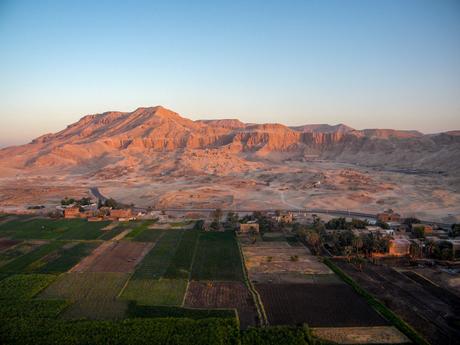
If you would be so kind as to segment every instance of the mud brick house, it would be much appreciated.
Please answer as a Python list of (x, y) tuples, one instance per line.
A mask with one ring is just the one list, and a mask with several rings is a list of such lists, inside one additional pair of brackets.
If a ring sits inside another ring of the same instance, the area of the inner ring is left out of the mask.
[(377, 214), (377, 219), (381, 222), (400, 222), (401, 218), (400, 214), (396, 213), (392, 210), (391, 209), (384, 212)]
[(389, 247), (389, 255), (400, 256), (410, 255), (410, 250), (411, 242), (407, 239), (402, 238), (398, 238), (396, 239), (390, 240)]
[(281, 222), (290, 224), (291, 223), (293, 222), (293, 214), (291, 212), (287, 212), (289, 213), (282, 214), (276, 217), (277, 222), (281, 223)]
[(259, 224), (255, 222), (250, 222), (246, 223), (243, 223), (239, 225), (239, 232), (242, 233), (247, 233), (251, 231), (259, 232)]
[(64, 209), (64, 218), (70, 219), (75, 218), (79, 218), (81, 217), (80, 208), (77, 206), (71, 206)]
[(424, 230), (424, 234), (427, 235), (432, 234), (433, 232), (433, 227), (431, 225), (425, 224), (418, 224), (414, 223), (413, 225), (412, 223), (412, 231), (413, 231), (420, 228)]
[(110, 211), (110, 218), (111, 218), (115, 220), (128, 220), (133, 218), (132, 210), (130, 209), (113, 209), (111, 210)]

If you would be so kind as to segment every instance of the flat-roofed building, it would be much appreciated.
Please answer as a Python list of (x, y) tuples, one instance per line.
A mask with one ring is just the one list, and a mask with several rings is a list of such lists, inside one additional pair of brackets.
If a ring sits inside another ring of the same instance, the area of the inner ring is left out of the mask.
[(239, 226), (239, 232), (242, 233), (247, 233), (252, 231), (259, 232), (259, 224), (254, 221), (253, 222), (243, 223), (242, 222)]
[(79, 218), (81, 217), (80, 208), (77, 206), (71, 206), (64, 209), (64, 218), (70, 219), (75, 218)]
[(390, 240), (389, 247), (389, 255), (400, 256), (410, 255), (410, 250), (411, 242), (407, 239), (402, 238), (398, 238), (396, 239)]

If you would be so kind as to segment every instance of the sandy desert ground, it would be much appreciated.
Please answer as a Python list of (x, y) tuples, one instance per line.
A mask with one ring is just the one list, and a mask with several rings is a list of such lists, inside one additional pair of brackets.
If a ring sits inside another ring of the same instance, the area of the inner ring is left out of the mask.
[(445, 222), (460, 222), (460, 177), (453, 175), (423, 172), (415, 173), (385, 170), (354, 165), (321, 161), (305, 162), (294, 161), (287, 163), (257, 164), (258, 168), (244, 172), (235, 172), (229, 171), (225, 174), (196, 174), (189, 176), (185, 173), (176, 173), (144, 176), (137, 171), (128, 172), (111, 178), (98, 176), (78, 175), (63, 175), (58, 178), (46, 175), (18, 175), (14, 177), (9, 176), (0, 178), (0, 210), (23, 210), (29, 205), (43, 204), (48, 207), (54, 207), (64, 197), (80, 197), (89, 194), (89, 187), (97, 186), (104, 195), (129, 204), (132, 203), (139, 207), (172, 208), (194, 208), (295, 209), (312, 208), (348, 210), (375, 213), (391, 207), (405, 216), (414, 216), (424, 219)]

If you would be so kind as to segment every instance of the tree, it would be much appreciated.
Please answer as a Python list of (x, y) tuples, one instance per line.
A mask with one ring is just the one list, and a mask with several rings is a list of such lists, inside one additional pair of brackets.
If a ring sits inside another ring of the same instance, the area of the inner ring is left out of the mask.
[(425, 236), (425, 230), (423, 226), (412, 227), (412, 233), (414, 234), (415, 238), (424, 238)]
[(422, 222), (418, 219), (414, 217), (409, 217), (404, 219), (403, 224), (407, 225), (410, 229), (412, 226), (412, 224), (418, 224)]
[(227, 215), (226, 220), (224, 224), (224, 228), (229, 231), (237, 229), (239, 217), (237, 213), (232, 212), (228, 212)]
[(314, 248), (315, 254), (318, 254), (321, 241), (320, 235), (315, 231), (311, 231), (311, 230), (306, 233), (306, 240), (309, 245), (313, 248)]
[(355, 248), (356, 252), (357, 256), (359, 252), (359, 251), (363, 246), (363, 240), (359, 237), (355, 237), (353, 240), (353, 247)]
[(460, 236), (460, 224), (458, 223), (456, 224), (452, 224), (450, 234), (451, 237), (456, 237)]
[(215, 222), (219, 223), (223, 215), (222, 209), (218, 208), (213, 211), (212, 210), (211, 216)]

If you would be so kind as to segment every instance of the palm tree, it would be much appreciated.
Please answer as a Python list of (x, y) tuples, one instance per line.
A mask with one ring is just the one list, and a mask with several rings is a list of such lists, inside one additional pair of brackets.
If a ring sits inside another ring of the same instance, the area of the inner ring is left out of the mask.
[(353, 246), (356, 250), (356, 255), (358, 255), (359, 251), (363, 246), (363, 239), (362, 241), (361, 237), (355, 237), (352, 242), (353, 244)]

